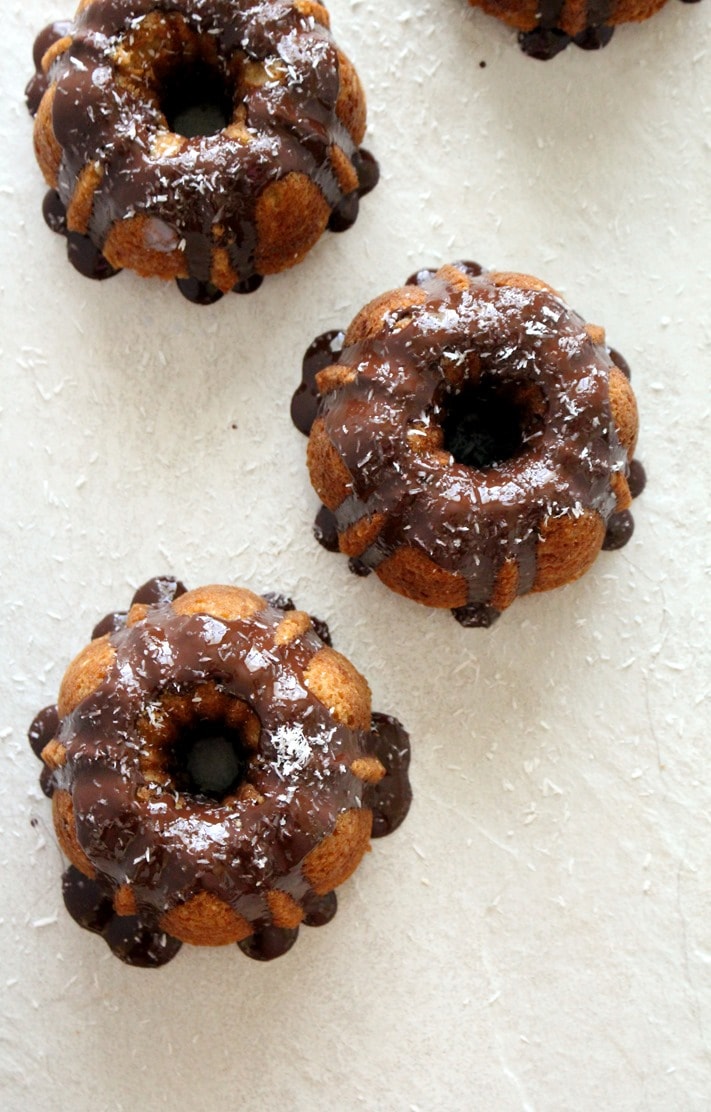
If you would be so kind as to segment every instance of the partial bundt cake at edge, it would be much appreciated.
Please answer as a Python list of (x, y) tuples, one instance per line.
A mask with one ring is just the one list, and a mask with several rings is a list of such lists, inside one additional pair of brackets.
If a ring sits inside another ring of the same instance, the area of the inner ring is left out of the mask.
[[(616, 25), (628, 22), (640, 22), (649, 18), (662, 8), (668, 0), (469, 0), (470, 4), (477, 7), (519, 30), (519, 42), (525, 53), (542, 60), (549, 60), (571, 43), (587, 50), (595, 50), (606, 45), (612, 37)], [(683, 0), (692, 4), (697, 0)]]
[[(330, 36), (327, 8), (312, 0), (171, 0), (169, 7), (154, 0), (82, 0), (73, 22), (55, 22), (41, 33), (35, 45), (36, 75), (27, 88), (28, 104), (35, 118), (35, 151), (50, 190), (43, 209), (50, 228), (67, 235), (69, 260), (88, 277), (105, 278), (126, 267), (145, 277), (174, 278), (187, 298), (207, 304), (230, 290), (245, 293), (257, 288), (263, 277), (299, 263), (327, 228), (342, 232), (356, 220), (359, 198), (377, 183), (377, 167), (369, 153), (359, 149), (365, 129), (365, 97), (355, 69)], [(188, 110), (208, 110), (203, 135), (187, 124)]]

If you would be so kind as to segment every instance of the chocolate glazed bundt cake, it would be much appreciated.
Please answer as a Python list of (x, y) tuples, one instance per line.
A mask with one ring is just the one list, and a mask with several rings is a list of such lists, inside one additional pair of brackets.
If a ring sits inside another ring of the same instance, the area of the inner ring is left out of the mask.
[(603, 328), (584, 323), (548, 284), (526, 275), (484, 271), (475, 263), (461, 263), (415, 274), (404, 287), (378, 297), (357, 314), (346, 333), (327, 333), (312, 345), (304, 359), (304, 379), (291, 404), (296, 425), (310, 436), (307, 456), (311, 481), (324, 506), (317, 518), (316, 535), (325, 546), (347, 554), (355, 574), (374, 572), (389, 588), (424, 605), (450, 609), (463, 625), (488, 625), (520, 595), (562, 586), (578, 578), (592, 565), (601, 548), (620, 548), (632, 534), (631, 499), (644, 487), (644, 470), (633, 458), (638, 429), (637, 409), (625, 360), (606, 346)]
[(66, 908), (79, 924), (102, 935), (114, 953), (130, 964), (154, 967), (170, 960), (184, 942), (212, 946), (237, 943), (248, 956), (266, 961), (283, 953), (295, 942), (299, 925), (322, 926), (336, 913), (335, 889), (356, 869), (373, 838), (390, 833), (403, 819), (410, 803), (408, 737), (396, 719), (373, 713), (367, 681), (331, 646), (327, 627), (279, 596), (260, 596), (236, 587), (214, 586), (188, 591), (172, 578), (156, 578), (137, 591), (129, 612), (109, 615), (95, 628), (91, 642), (71, 663), (62, 681), (57, 705), (40, 712), (29, 729), (30, 744), (43, 762), (42, 787), (51, 798), (57, 839), (71, 864), (63, 879)]
[(299, 263), (327, 228), (342, 232), (356, 221), (359, 197), (375, 186), (379, 172), (370, 154), (359, 149), (365, 129), (365, 99), (357, 74), (330, 34), (327, 8), (313, 0), (82, 0), (73, 22), (56, 22), (42, 31), (35, 44), (36, 75), (27, 88), (28, 107), (35, 116), (35, 153), (50, 189), (43, 208), (49, 227), (67, 236), (69, 259), (84, 275), (104, 279), (127, 267), (144, 276), (177, 280), (182, 293), (191, 300), (207, 304), (231, 290), (244, 293), (257, 289), (263, 277)]
[[(571, 43), (587, 50), (595, 50), (606, 45), (611, 39), (616, 25), (627, 22), (640, 22), (649, 18), (664, 6), (667, 0), (468, 0), (472, 4), (519, 30), (519, 42), (525, 53), (542, 60), (549, 60)], [(698, 0), (683, 0), (687, 3), (694, 3)]]

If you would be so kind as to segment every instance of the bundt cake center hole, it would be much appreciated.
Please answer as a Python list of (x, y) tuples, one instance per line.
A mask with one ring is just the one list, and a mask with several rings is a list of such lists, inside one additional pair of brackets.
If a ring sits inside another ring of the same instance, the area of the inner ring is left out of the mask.
[(505, 386), (482, 379), (476, 384), (466, 386), (458, 394), (450, 394), (444, 401), (445, 416), (442, 425), (444, 436), (444, 447), (458, 463), (481, 470), (493, 467), (513, 458), (521, 452), (535, 430), (537, 417), (515, 386)]
[(249, 753), (240, 730), (215, 721), (202, 721), (197, 723), (179, 737), (173, 745), (169, 763), (169, 772), (176, 789), (183, 794), (207, 797), (216, 801), (220, 801), (235, 792), (245, 780), (249, 757)]
[(232, 117), (234, 91), (218, 68), (200, 60), (183, 62), (169, 73), (163, 81), (160, 96), (160, 107), (172, 132), (187, 138), (203, 137), (218, 133), (228, 125)]

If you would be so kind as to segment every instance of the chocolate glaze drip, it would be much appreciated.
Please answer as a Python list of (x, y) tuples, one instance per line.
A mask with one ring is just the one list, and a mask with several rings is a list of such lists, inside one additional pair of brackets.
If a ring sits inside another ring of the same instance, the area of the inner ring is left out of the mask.
[(51, 770), (47, 767), (43, 767), (39, 779), (40, 788), (45, 796), (51, 799), (54, 793), (54, 784)]
[(175, 279), (177, 287), (184, 298), (192, 303), (205, 306), (213, 304), (222, 299), (224, 295), (212, 282), (199, 280), (193, 277)]
[(610, 358), (613, 363), (625, 376), (630, 381), (631, 379), (631, 370), (626, 360), (616, 349), (608, 348), (608, 353)]
[(373, 569), (362, 560), (356, 557), (351, 557), (348, 562), (349, 569), (351, 573), (358, 577), (363, 578), (367, 577), (371, 574)]
[[(173, 577), (158, 577), (137, 590), (132, 602), (148, 606), (146, 617), (129, 628), (115, 613), (102, 621), (116, 656), (100, 686), (61, 721), (54, 706), (38, 713), (29, 730), (30, 745), (38, 756), (50, 740), (57, 739), (67, 752), (66, 763), (54, 771), (43, 769), (53, 788), (71, 793), (79, 844), (97, 871), (97, 880), (89, 880), (71, 866), (64, 877), (66, 908), (79, 924), (102, 935), (118, 958), (135, 965), (161, 965), (173, 957), (181, 945), (159, 927), (163, 913), (203, 891), (217, 895), (254, 926), (254, 934), (239, 947), (251, 957), (267, 961), (290, 948), (299, 931), (274, 928), (265, 895), (275, 886), (304, 906), (306, 926), (327, 923), (337, 908), (336, 895), (317, 896), (302, 873), (302, 861), (333, 829), (340, 814), (354, 808), (373, 807), (374, 837), (400, 824), (409, 804), (407, 735), (397, 721), (374, 714), (370, 733), (342, 726), (305, 686), (302, 676), (324, 641), (311, 629), (286, 645), (276, 646), (274, 632), (293, 602), (273, 595), (263, 611), (244, 621), (224, 621), (205, 614), (178, 615), (169, 604), (186, 590)], [(142, 721), (159, 712), (163, 695), (189, 693), (207, 682), (215, 685), (226, 696), (245, 701), (258, 718), (261, 729), (257, 751), (251, 753), (242, 780), (250, 789), (222, 800), (144, 775)], [(376, 752), (387, 769), (380, 789), (368, 787), (349, 770), (354, 760)], [(137, 915), (117, 916), (113, 902), (117, 889), (128, 883), (137, 903)]]
[(358, 193), (361, 198), (371, 192), (379, 182), (380, 176), (379, 166), (372, 153), (362, 148), (353, 155), (353, 163), (355, 167), (359, 183)]
[[(65, 207), (71, 202), (83, 169), (96, 163), (103, 177), (94, 194), (88, 236), (72, 239), (68, 258), (86, 277), (105, 278), (117, 272), (98, 256), (114, 223), (128, 215), (148, 217), (155, 239), (169, 252), (182, 249), (188, 276), (177, 280), (181, 294), (197, 304), (211, 304), (223, 295), (211, 282), (212, 249), (223, 248), (239, 278), (234, 292), (250, 293), (262, 283), (255, 259), (257, 244), (255, 213), (257, 200), (266, 187), (294, 172), (308, 176), (317, 184), (332, 211), (329, 228), (343, 231), (356, 220), (359, 200), (378, 180), (377, 163), (367, 151), (358, 151), (335, 111), (340, 82), (337, 48), (329, 32), (310, 17), (301, 15), (290, 0), (107, 0), (94, 0), (70, 22), (51, 24), (36, 39), (34, 57), (37, 73), (27, 87), (27, 106), (34, 115), (49, 84), (57, 86), (51, 117), (62, 155), (57, 191)], [(244, 110), (243, 127), (261, 138), (246, 144), (222, 129), (214, 134), (188, 137), (180, 150), (164, 157), (154, 153), (156, 141), (168, 134), (170, 89), (193, 78), (210, 69), (210, 84), (219, 86), (231, 111)], [(193, 74), (185, 70), (186, 61), (167, 49), (165, 59), (148, 58), (142, 77), (145, 96), (114, 80), (116, 47), (128, 43), (146, 16), (155, 11), (181, 16), (198, 53)], [(284, 83), (246, 84), (240, 79), (245, 65), (264, 62), (288, 67)], [(330, 157), (335, 144), (353, 163), (359, 182), (357, 190), (344, 196)], [(40, 63), (50, 45), (68, 34), (73, 41), (44, 75)], [(53, 230), (64, 232), (59, 220)]]
[(369, 748), (371, 753), (380, 759), (387, 772), (378, 784), (367, 786), (364, 803), (374, 811), (372, 838), (382, 837), (392, 832), (401, 824), (408, 812), (412, 798), (408, 775), (410, 756), (409, 737), (398, 720), (376, 712), (372, 717), (371, 735)]
[(597, 26), (594, 25), (586, 27), (582, 32), (573, 37), (573, 43), (581, 49), (588, 51), (593, 51), (601, 49), (608, 44), (613, 36), (614, 28), (608, 25), (603, 25)]
[[(405, 285), (421, 286), (425, 285), (433, 279), (437, 273), (436, 269), (430, 268), (423, 268), (410, 276), (406, 281)], [(452, 264), (470, 277), (477, 277), (481, 275), (483, 271), (482, 266), (476, 262), (464, 260), (459, 260)]]
[(543, 61), (552, 59), (570, 44), (571, 38), (566, 33), (554, 28), (545, 28), (539, 26), (528, 32), (519, 32), (518, 39), (521, 50), (527, 55), (532, 58)]
[(359, 196), (357, 192), (352, 192), (344, 197), (333, 210), (328, 223), (329, 230), (336, 233), (340, 233), (348, 230), (355, 222), (357, 218), (359, 210)]
[[(609, 44), (614, 32), (613, 20), (620, 5), (614, 0), (587, 0), (585, 11), (585, 26), (576, 34), (569, 34), (561, 28), (566, 0), (540, 0), (536, 12), (536, 27), (529, 31), (520, 31), (519, 38), (522, 50), (531, 57), (546, 61), (554, 57), (572, 43), (583, 50), (599, 50)], [(683, 3), (698, 3), (698, 0), (682, 0)], [(631, 18), (645, 18), (636, 13)]]
[(417, 286), (424, 285), (432, 279), (436, 273), (436, 269), (430, 268), (423, 268), (408, 277), (405, 284), (409, 286)]
[(333, 330), (320, 335), (307, 349), (302, 364), (302, 382), (294, 394), (291, 403), (291, 418), (296, 427), (305, 435), (309, 433), (318, 409), (319, 397), (315, 379), (318, 372), (325, 367), (337, 361), (343, 346), (344, 332), (337, 330)]
[(353, 161), (358, 177), (358, 189), (346, 195), (335, 207), (329, 220), (328, 227), (333, 232), (340, 233), (349, 229), (355, 222), (358, 215), (360, 198), (373, 190), (379, 180), (380, 173), (378, 165), (371, 153), (366, 150), (362, 149), (354, 154)]
[[(28, 732), (28, 739), (35, 756), (41, 760), (41, 754), (43, 749), (56, 735), (59, 723), (58, 713), (56, 705), (50, 705), (41, 710), (35, 717)], [(54, 791), (53, 779), (51, 770), (43, 764), (39, 779), (40, 787), (44, 795), (51, 799)]]
[(310, 615), (310, 619), (313, 627), (316, 633), (324, 643), (331, 648), (333, 644), (328, 624), (324, 621), (313, 615)]
[(322, 896), (317, 895), (313, 893), (305, 897), (304, 903), (305, 915), (303, 921), (305, 925), (316, 927), (325, 925), (332, 920), (337, 911), (337, 896), (334, 890)]
[(59, 195), (54, 189), (46, 193), (42, 207), (43, 216), (48, 227), (56, 234), (64, 236), (67, 241), (67, 257), (74, 267), (86, 277), (101, 281), (115, 276), (119, 271), (111, 266), (89, 236), (69, 231), (67, 227), (66, 208)]
[(119, 271), (110, 264), (89, 237), (75, 232), (67, 232), (67, 258), (76, 270), (84, 276), (93, 280), (102, 281), (115, 276)]
[(273, 607), (288, 612), (295, 610), (296, 608), (295, 604), (291, 598), (283, 594), (276, 592), (262, 592), (262, 597)]
[(56, 735), (59, 724), (58, 714), (56, 705), (50, 705), (41, 710), (35, 717), (28, 731), (28, 739), (33, 752), (37, 758), (41, 759), (42, 750)]
[(114, 955), (127, 964), (144, 968), (160, 967), (170, 961), (182, 947), (182, 943), (166, 933), (152, 929), (138, 916), (118, 916), (114, 911), (110, 886), (86, 877), (71, 865), (63, 875), (62, 882), (63, 896), (66, 909), (77, 924), (85, 929), (102, 936)]
[(128, 614), (127, 610), (108, 613), (94, 628), (91, 635), (91, 639), (94, 640), (106, 635), (117, 631), (125, 627)]
[(452, 609), (452, 614), (457, 622), (466, 628), (490, 628), (500, 616), (499, 612), (492, 607), (482, 604), (470, 604), (465, 606)]
[(619, 549), (627, 544), (634, 532), (634, 521), (630, 511), (623, 511), (613, 515), (609, 520), (602, 548), (608, 552)]
[(339, 551), (338, 532), (338, 528), (335, 516), (326, 506), (322, 506), (316, 516), (313, 529), (314, 535), (319, 544), (328, 551), (335, 552)]
[[(381, 516), (384, 524), (368, 549), (348, 565), (358, 575), (374, 570), (404, 544), (420, 550), (439, 566), (466, 579), (469, 601), (452, 612), (464, 626), (490, 626), (498, 614), (489, 604), (496, 575), (506, 560), (518, 565), (518, 594), (525, 594), (534, 584), (540, 525), (550, 517), (594, 511), (606, 522), (614, 515), (616, 500), (610, 480), (617, 471), (632, 478), (633, 496), (643, 488), (641, 464), (630, 467), (615, 428), (609, 404), (609, 374), (613, 363), (630, 373), (622, 356), (590, 341), (581, 318), (550, 291), (495, 286), (477, 264), (454, 264), (471, 278), (464, 291), (427, 269), (409, 279), (428, 294), (425, 302), (386, 324), (376, 337), (338, 349), (335, 363), (356, 372), (355, 379), (298, 409), (297, 427), (306, 432), (318, 411), (327, 435), (353, 480), (352, 494), (333, 512), (322, 507), (314, 531), (323, 546), (333, 550), (338, 536), (363, 519)], [(468, 399), (473, 412), (486, 412), (492, 398), (505, 406), (512, 391), (519, 409), (512, 409), (520, 431), (498, 438), (499, 454), (484, 460), (480, 431), (459, 423), (472, 443), (455, 451), (445, 438), (444, 448), (454, 453), (446, 463), (441, 452), (412, 452), (406, 444), (411, 429), (447, 429), (450, 415)], [(309, 349), (304, 364), (305, 381), (296, 396), (314, 392), (313, 367), (322, 368), (331, 340), (320, 337)], [(623, 533), (616, 522), (612, 532), (624, 544)]]
[(46, 193), (42, 207), (43, 216), (48, 227), (57, 234), (63, 235), (67, 235), (66, 214), (66, 209), (60, 198), (58, 192), (51, 190)]
[(136, 590), (132, 599), (132, 605), (140, 604), (152, 606), (169, 604), (182, 595), (186, 593), (186, 588), (182, 582), (171, 576), (158, 576), (149, 580)]
[[(132, 605), (136, 604), (153, 605), (169, 603), (186, 592), (185, 586), (178, 580), (171, 576), (159, 576), (151, 579), (136, 590), (132, 599)], [(116, 611), (108, 614), (94, 627), (91, 636), (92, 640), (117, 631), (125, 627), (129, 611)]]
[(255, 273), (250, 277), (242, 281), (236, 283), (232, 288), (232, 292), (241, 295), (246, 295), (259, 289), (263, 283), (263, 276)]
[(572, 37), (559, 27), (565, 4), (564, 0), (540, 0), (537, 14), (538, 24), (533, 30), (519, 33), (518, 39), (522, 50), (531, 57), (541, 60), (551, 59), (572, 43), (585, 50), (596, 50), (608, 44), (612, 37), (614, 28), (606, 23), (612, 14), (615, 0), (588, 0), (586, 12), (586, 25), (581, 32)]
[(647, 479), (645, 470), (641, 462), (637, 459), (633, 459), (630, 464), (629, 469), (628, 484), (632, 498), (636, 498), (642, 493), (646, 486)]
[(57, 42), (71, 32), (73, 26), (72, 21), (55, 21), (46, 26), (35, 39), (33, 50), (33, 61), (36, 71), (34, 76), (27, 85), (25, 93), (27, 105), (30, 112), (34, 117), (49, 84), (49, 77), (43, 73), (41, 66), (42, 59), (47, 51)]
[(298, 938), (299, 928), (280, 928), (271, 926), (257, 931), (246, 939), (237, 944), (241, 951), (248, 957), (254, 960), (269, 961), (281, 956), (290, 950)]

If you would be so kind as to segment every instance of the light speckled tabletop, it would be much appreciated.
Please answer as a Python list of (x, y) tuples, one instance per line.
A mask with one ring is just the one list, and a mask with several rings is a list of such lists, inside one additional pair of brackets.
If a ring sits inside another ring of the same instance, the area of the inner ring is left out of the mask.
[[(5, 1109), (384, 1109), (702, 1112), (711, 1102), (707, 744), (703, 691), (707, 484), (709, 231), (708, 154), (711, 59), (708, 6), (671, 3), (647, 25), (622, 28), (600, 54), (570, 50), (545, 66), (519, 54), (512, 32), (457, 0), (330, 0), (335, 35), (357, 63), (371, 103), (368, 144), (382, 163), (383, 179), (348, 235), (326, 236), (298, 270), (267, 281), (258, 293), (201, 310), (167, 287), (125, 274), (99, 285), (76, 275), (39, 215), (43, 191), (22, 96), (35, 31), (66, 12), (58, 0), (12, 0), (5, 6), (1, 112), (3, 391), (0, 427), (5, 473), (2, 554), (2, 803), (0, 1101)], [(68, 919), (60, 897), (61, 860), (24, 732), (37, 709), (53, 700), (64, 666), (105, 611), (126, 605), (134, 586), (165, 570), (193, 585), (222, 581), (284, 591), (330, 622), (336, 644), (369, 676), (376, 706), (400, 716), (412, 732), (414, 804), (406, 824), (374, 851), (339, 895), (339, 916), (270, 966), (249, 962), (235, 949), (185, 949), (162, 971), (131, 970)], [(639, 451), (650, 476), (628, 548), (602, 556), (584, 581), (556, 593), (521, 600), (491, 632), (461, 629), (450, 617), (402, 601), (316, 546), (309, 529), (317, 505), (304, 468), (305, 443), (289, 422), (288, 405), (304, 349), (317, 332), (344, 324), (364, 302), (421, 266), (463, 257), (539, 274), (558, 288), (630, 361), (643, 420)]]

